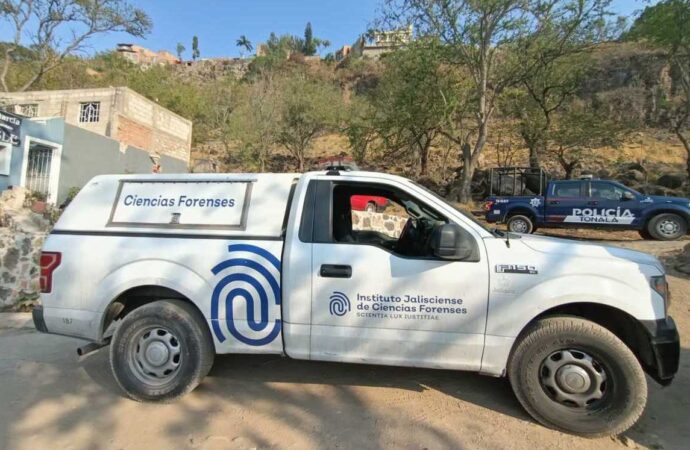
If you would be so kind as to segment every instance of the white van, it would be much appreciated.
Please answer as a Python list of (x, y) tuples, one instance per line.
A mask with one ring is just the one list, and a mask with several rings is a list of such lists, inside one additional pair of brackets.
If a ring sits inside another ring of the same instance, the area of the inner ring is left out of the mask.
[(586, 436), (620, 433), (631, 426), (643, 412), (647, 395), (645, 371), (660, 384), (669, 384), (678, 368), (679, 338), (673, 321), (667, 314), (668, 290), (663, 268), (656, 258), (634, 251), (542, 237), (502, 233), (488, 229), (431, 192), (409, 180), (379, 173), (331, 171), (305, 174), (119, 175), (96, 177), (82, 189), (48, 236), (41, 259), (42, 308), (34, 309), (35, 327), (44, 332), (74, 336), (93, 341), (79, 350), (82, 354), (109, 344), (114, 376), (127, 395), (135, 400), (168, 401), (193, 390), (208, 373), (216, 353), (254, 353), (279, 354), (299, 359), (467, 370), (498, 377), (508, 376), (519, 401), (536, 420), (551, 427)]

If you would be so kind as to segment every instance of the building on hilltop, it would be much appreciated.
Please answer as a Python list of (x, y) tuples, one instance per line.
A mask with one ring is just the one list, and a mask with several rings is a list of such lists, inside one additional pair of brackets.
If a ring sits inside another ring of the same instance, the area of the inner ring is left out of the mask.
[(190, 159), (192, 132), (192, 122), (125, 87), (109, 88), (0, 93), (0, 123), (2, 130), (0, 137), (0, 191), (14, 185), (44, 194), (50, 203), (59, 204), (73, 187), (80, 187), (96, 174), (115, 173), (187, 172)]
[(180, 60), (170, 52), (163, 50), (157, 52), (134, 44), (126, 43), (117, 44), (116, 50), (118, 54), (127, 60), (133, 63), (141, 66), (148, 67), (155, 65), (167, 65), (180, 64)]
[(409, 27), (386, 31), (374, 31), (361, 36), (350, 46), (346, 45), (337, 51), (335, 55), (337, 61), (341, 61), (349, 57), (360, 57), (377, 59), (382, 55), (396, 50), (412, 42), (413, 38), (413, 27), (410, 25)]

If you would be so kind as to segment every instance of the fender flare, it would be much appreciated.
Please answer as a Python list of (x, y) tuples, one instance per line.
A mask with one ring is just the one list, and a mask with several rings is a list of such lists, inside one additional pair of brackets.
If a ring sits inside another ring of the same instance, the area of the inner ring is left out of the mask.
[[(145, 259), (132, 262), (118, 268), (106, 276), (97, 286), (98, 297), (94, 299), (95, 311), (99, 313), (99, 340), (103, 329), (103, 323), (106, 309), (123, 293), (131, 289), (143, 286), (160, 286), (176, 291), (188, 299), (197, 307), (204, 317), (208, 320), (210, 316), (210, 297), (211, 286), (205, 281), (203, 277), (188, 267), (172, 261), (151, 259)], [(208, 298), (209, 302), (203, 302), (203, 298)]]
[[(511, 351), (516, 341), (533, 320), (548, 311), (560, 307), (584, 303), (600, 305), (618, 310), (637, 320), (652, 320), (663, 316), (663, 302), (660, 298), (653, 302), (639, 293), (637, 289), (618, 280), (600, 275), (567, 275), (548, 279), (526, 290), (516, 297), (505, 301), (497, 312), (490, 303), (486, 330), (484, 351), (480, 372), (496, 376), (503, 374)], [(558, 289), (553, 289), (557, 285)]]
[(503, 223), (512, 215), (522, 212), (532, 218), (534, 222), (534, 225), (536, 225), (539, 215), (538, 211), (530, 205), (522, 204), (516, 204), (512, 206), (510, 204), (503, 216)]
[(646, 227), (650, 220), (654, 217), (660, 214), (669, 213), (676, 214), (684, 218), (689, 228), (690, 228), (690, 213), (687, 209), (682, 207), (683, 206), (667, 203), (661, 203), (652, 205), (643, 211), (643, 222), (642, 226)]

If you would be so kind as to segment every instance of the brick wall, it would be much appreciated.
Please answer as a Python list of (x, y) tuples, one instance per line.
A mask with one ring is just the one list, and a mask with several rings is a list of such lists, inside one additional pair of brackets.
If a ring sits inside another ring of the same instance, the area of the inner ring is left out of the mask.
[(117, 132), (118, 140), (123, 143), (132, 146), (142, 149), (148, 149), (153, 151), (153, 136), (154, 132), (148, 127), (120, 115), (118, 118), (118, 128)]

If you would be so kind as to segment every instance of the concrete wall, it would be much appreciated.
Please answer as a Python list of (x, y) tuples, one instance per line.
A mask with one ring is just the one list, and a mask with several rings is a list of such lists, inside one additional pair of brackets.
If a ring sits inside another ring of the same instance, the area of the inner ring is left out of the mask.
[[(111, 173), (122, 173), (124, 170), (123, 157), (119, 149), (119, 143), (112, 139), (86, 131), (78, 127), (66, 124), (65, 128), (61, 167), (59, 178), (57, 205), (61, 204), (65, 199), (70, 189), (75, 187), (80, 188), (96, 175)], [(141, 167), (141, 171), (145, 171), (145, 167)], [(150, 163), (148, 169), (150, 173)]]
[[(11, 186), (20, 186), (24, 154), (29, 137), (39, 139), (62, 146), (62, 155), (58, 180), (57, 205), (61, 204), (67, 196), (71, 188), (80, 188), (96, 175), (106, 174), (151, 173), (153, 163), (147, 151), (131, 146), (122, 147), (118, 141), (66, 123), (61, 117), (42, 120), (23, 120), (20, 137), (21, 145), (12, 149), (10, 176), (0, 176), (0, 192)], [(163, 155), (160, 160), (163, 173), (188, 173), (187, 161)]]
[(189, 169), (187, 163), (182, 160), (170, 157), (164, 155), (161, 157), (160, 162), (163, 173), (188, 173)]
[[(120, 141), (124, 144), (145, 149), (153, 153), (170, 156), (188, 162), (190, 158), (192, 135), (192, 122), (172, 112), (126, 87), (109, 88), (21, 92), (17, 93), (0, 93), (0, 104), (14, 105), (34, 104), (38, 106), (37, 117), (63, 117), (67, 123)], [(99, 122), (91, 123), (79, 122), (81, 102), (100, 102)]]
[[(80, 188), (95, 176), (103, 174), (151, 173), (153, 164), (148, 152), (134, 147), (127, 147), (124, 152), (120, 151), (120, 145), (118, 141), (83, 130), (81, 128), (66, 124), (58, 196), (58, 204), (63, 202), (71, 188)], [(164, 172), (187, 172), (187, 162), (166, 156), (161, 158), (160, 163)]]

